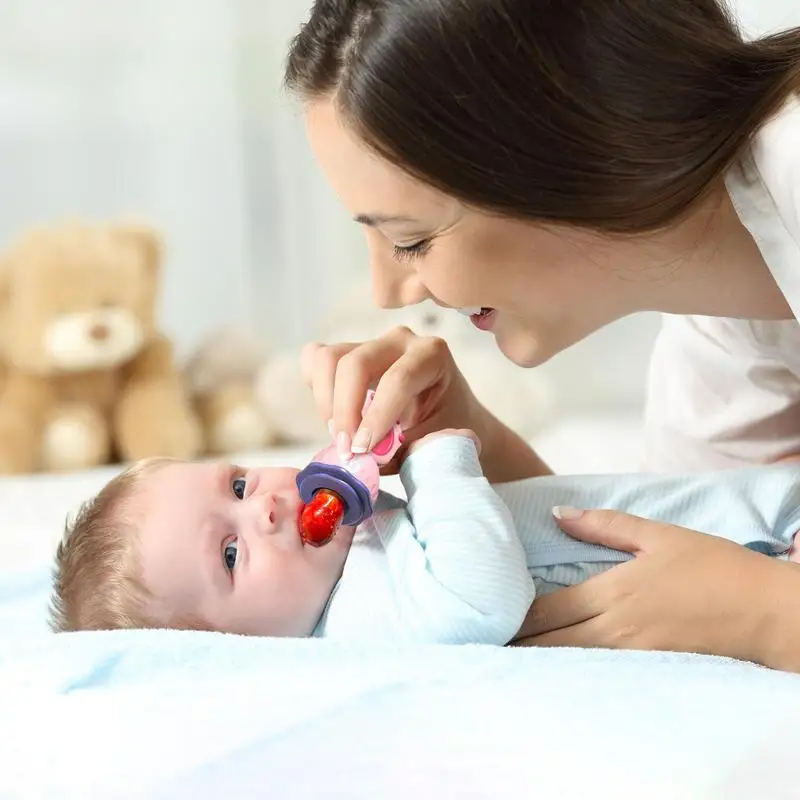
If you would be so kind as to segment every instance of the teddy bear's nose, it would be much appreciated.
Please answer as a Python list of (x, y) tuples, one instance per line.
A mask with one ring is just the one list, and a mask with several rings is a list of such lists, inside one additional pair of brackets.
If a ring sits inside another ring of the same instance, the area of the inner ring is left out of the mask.
[(105, 341), (108, 337), (110, 332), (108, 327), (103, 324), (95, 324), (90, 328), (89, 333), (90, 338), (99, 342)]

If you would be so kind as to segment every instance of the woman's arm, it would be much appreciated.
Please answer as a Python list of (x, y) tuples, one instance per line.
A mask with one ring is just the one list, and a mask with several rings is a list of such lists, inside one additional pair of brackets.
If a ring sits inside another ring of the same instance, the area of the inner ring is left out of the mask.
[(765, 575), (766, 582), (755, 595), (754, 602), (763, 620), (752, 660), (769, 667), (790, 672), (800, 673), (800, 567), (795, 563), (770, 561), (770, 575)]
[(535, 602), (514, 643), (525, 645), (597, 647), (680, 651), (732, 657), (783, 670), (800, 672), (800, 566), (758, 554), (723, 539), (613, 511), (588, 511), (577, 514), (566, 511), (559, 523), (565, 532), (579, 539), (634, 553), (634, 559), (580, 585), (560, 590)]
[(553, 474), (548, 466), (525, 440), (494, 417), (484, 409), (485, 416), (476, 431), (483, 445), (480, 458), (484, 473), (488, 481), (493, 484), (502, 483)]

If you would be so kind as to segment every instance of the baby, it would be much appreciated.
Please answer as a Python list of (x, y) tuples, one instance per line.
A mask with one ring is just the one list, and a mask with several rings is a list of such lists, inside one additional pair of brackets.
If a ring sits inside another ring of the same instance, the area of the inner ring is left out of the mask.
[(300, 500), (294, 468), (244, 468), (156, 459), (138, 464), (115, 478), (79, 512), (58, 548), (51, 624), (56, 631), (142, 627), (186, 628), (269, 636), (355, 638), (412, 642), (506, 644), (514, 639), (536, 595), (574, 584), (630, 558), (629, 554), (577, 541), (560, 531), (553, 518), (554, 505), (615, 508), (727, 538), (775, 557), (788, 558), (800, 523), (800, 484), (797, 464), (762, 467), (685, 477), (641, 476), (550, 476), (491, 486), (481, 471), (478, 439), (469, 431), (439, 431), (411, 445), (399, 472), (407, 502), (381, 492), (374, 515), (356, 529), (341, 527), (330, 542), (318, 548), (305, 543), (299, 533)]

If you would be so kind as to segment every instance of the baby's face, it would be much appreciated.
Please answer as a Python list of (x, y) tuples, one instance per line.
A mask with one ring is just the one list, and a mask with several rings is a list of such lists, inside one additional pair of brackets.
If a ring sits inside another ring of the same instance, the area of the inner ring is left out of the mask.
[(176, 462), (166, 465), (145, 477), (134, 498), (140, 540), (138, 550), (143, 582), (163, 606), (153, 610), (159, 619), (168, 613), (197, 616), (217, 630), (234, 633), (271, 636), (307, 636), (313, 630), (340, 575), (353, 537), (353, 528), (341, 528), (332, 541), (321, 547), (306, 546), (299, 533), (298, 518), (302, 503), (294, 480), (298, 471), (290, 468), (241, 469), (235, 466)]

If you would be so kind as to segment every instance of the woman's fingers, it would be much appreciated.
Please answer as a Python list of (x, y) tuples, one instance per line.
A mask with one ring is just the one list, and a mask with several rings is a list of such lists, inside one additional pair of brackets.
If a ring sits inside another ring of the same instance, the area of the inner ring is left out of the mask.
[(651, 543), (657, 543), (670, 535), (678, 535), (681, 529), (667, 524), (646, 519), (615, 510), (585, 510), (568, 507), (555, 507), (554, 512), (557, 523), (568, 534), (583, 541), (637, 554), (648, 548)]
[(311, 388), (318, 411), (322, 419), (326, 421), (332, 419), (333, 415), (335, 381), (337, 369), (340, 360), (349, 352), (359, 346), (353, 343), (345, 343), (334, 345), (324, 345), (312, 343), (305, 346), (301, 353), (301, 368), (306, 382)]
[(559, 629), (538, 635), (515, 639), (512, 643), (515, 646), (559, 647), (575, 647), (588, 648), (607, 647), (604, 643), (606, 637), (598, 617), (588, 620), (569, 627)]
[(315, 356), (318, 351), (324, 348), (324, 345), (316, 342), (308, 342), (301, 350), (300, 362), (302, 375), (304, 380), (308, 386), (312, 386), (314, 377)]
[[(408, 346), (408, 340), (400, 333), (393, 331), (383, 337), (363, 343), (342, 355), (338, 361), (333, 386), (332, 417), (336, 429), (353, 433), (359, 428), (367, 390), (379, 383), (382, 377), (398, 360), (402, 359)], [(395, 420), (393, 419), (380, 434), (381, 438), (387, 432)], [(380, 398), (381, 391), (377, 391), (373, 404), (382, 402)]]
[(519, 638), (535, 636), (579, 625), (603, 614), (612, 605), (615, 592), (613, 587), (619, 570), (624, 568), (626, 564), (620, 564), (607, 572), (599, 574), (580, 584), (560, 589), (552, 593), (536, 599), (528, 613), (518, 634)]
[[(399, 327), (377, 339), (358, 344), (306, 345), (301, 356), (302, 368), (307, 381), (311, 385), (319, 412), (324, 419), (331, 420), (333, 429), (355, 435), (352, 442), (353, 451), (368, 452), (391, 428), (399, 419), (405, 428), (413, 427), (437, 406), (451, 381), (455, 368), (445, 341), (432, 337), (419, 337), (407, 328)], [(362, 414), (366, 392), (373, 386), (375, 390), (374, 398), (362, 421)]]
[(414, 427), (424, 415), (425, 407), (437, 404), (447, 384), (447, 374), (450, 358), (447, 346), (442, 339), (416, 337), (405, 341), (405, 352), (384, 371), (377, 384), (373, 401), (366, 413), (353, 440), (353, 447), (368, 450), (377, 443), (398, 419), (405, 428)]

